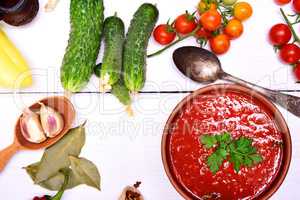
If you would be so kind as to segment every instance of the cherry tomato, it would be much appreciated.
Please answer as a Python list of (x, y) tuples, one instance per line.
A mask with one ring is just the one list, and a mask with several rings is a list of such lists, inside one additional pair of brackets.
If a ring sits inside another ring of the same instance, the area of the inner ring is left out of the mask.
[(234, 39), (240, 37), (242, 35), (244, 28), (243, 29), (243, 25), (240, 20), (234, 19), (230, 19), (228, 23), (225, 28), (225, 33), (232, 39)]
[(159, 24), (155, 29), (153, 33), (154, 37), (154, 38), (158, 43), (162, 45), (166, 45), (170, 43), (175, 40), (176, 34), (170, 25), (166, 24)]
[(224, 4), (227, 5), (232, 5), (236, 3), (238, 1), (236, 0), (223, 0)]
[(203, 1), (200, 1), (198, 5), (198, 10), (200, 14), (201, 14), (208, 10), (217, 10), (217, 5), (214, 3), (207, 3)]
[(233, 14), (234, 12), (234, 17), (239, 20), (242, 21), (243, 21), (251, 17), (253, 12), (252, 8), (250, 4), (246, 2), (239, 2), (235, 4)]
[(227, 52), (229, 50), (230, 46), (230, 41), (227, 35), (223, 34), (221, 34), (217, 36), (211, 39), (210, 38), (209, 44), (210, 42), (210, 47), (213, 52), (217, 54), (223, 54)]
[(300, 0), (293, 0), (293, 6), (294, 10), (298, 13), (300, 13)]
[(280, 56), (281, 60), (289, 64), (293, 64), (299, 61), (300, 57), (300, 49), (297, 45), (293, 44), (286, 44), (281, 48), (280, 52)]
[(269, 38), (272, 44), (281, 46), (279, 45), (287, 44), (290, 40), (292, 36), (292, 33), (288, 25), (284, 24), (275, 24), (271, 29), (269, 33)]
[(214, 10), (208, 10), (201, 15), (200, 19), (200, 23), (206, 30), (213, 31), (217, 30), (221, 25), (222, 21), (222, 17), (220, 13), (218, 11)]
[(178, 33), (182, 34), (186, 34), (190, 33), (197, 27), (197, 23), (196, 22), (195, 17), (187, 13), (185, 14), (183, 14), (177, 17), (175, 21), (175, 28)]
[(278, 5), (282, 5), (287, 4), (291, 2), (291, 0), (274, 0), (276, 4), (277, 2)]
[(202, 27), (195, 33), (197, 38), (201, 38), (208, 39), (212, 37), (212, 33), (209, 31), (205, 29), (203, 28), (205, 27)]
[(294, 69), (294, 74), (298, 82), (299, 80), (300, 82), (300, 63), (298, 63)]

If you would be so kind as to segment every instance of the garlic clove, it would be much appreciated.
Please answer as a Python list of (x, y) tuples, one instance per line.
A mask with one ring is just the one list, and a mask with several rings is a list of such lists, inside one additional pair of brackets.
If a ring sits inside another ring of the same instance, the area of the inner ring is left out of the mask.
[(46, 12), (50, 12), (54, 10), (57, 5), (59, 0), (48, 0), (47, 4), (45, 6), (45, 10)]
[(34, 143), (41, 143), (47, 139), (41, 125), (39, 117), (36, 113), (33, 112), (28, 108), (24, 110), (23, 114), (20, 119), (20, 126), (21, 132), (24, 138), (28, 141)]
[(139, 185), (140, 187), (141, 182), (135, 182), (137, 183), (132, 186), (128, 186), (124, 188), (122, 193), (118, 200), (144, 200), (144, 199), (141, 193), (138, 189)]
[(40, 116), (42, 127), (47, 137), (52, 138), (58, 135), (62, 130), (64, 126), (64, 121), (62, 116), (60, 113), (56, 111), (52, 108), (43, 104), (44, 103), (40, 103), (41, 106), (40, 111)]

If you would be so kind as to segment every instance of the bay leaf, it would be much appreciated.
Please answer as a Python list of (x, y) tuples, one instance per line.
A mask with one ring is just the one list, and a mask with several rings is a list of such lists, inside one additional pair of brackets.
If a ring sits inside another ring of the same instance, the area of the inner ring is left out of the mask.
[[(65, 177), (63, 173), (59, 172), (54, 176), (52, 177), (47, 180), (40, 183), (39, 185), (44, 188), (49, 189), (47, 190), (57, 191), (61, 188), (64, 182)], [(81, 184), (77, 178), (76, 177), (74, 173), (71, 169), (69, 169), (70, 171), (68, 185), (67, 183), (66, 189), (71, 189)]]
[(98, 170), (95, 164), (94, 164), (90, 161), (84, 158), (78, 158), (73, 156), (69, 156), (69, 159), (71, 163), (71, 167), (77, 179), (82, 183), (100, 190), (100, 175)]
[(68, 168), (70, 165), (70, 161), (68, 158), (70, 155), (75, 156), (79, 155), (83, 146), (85, 142), (85, 130), (84, 125), (71, 129), (62, 139), (52, 146), (46, 149), (42, 157), (35, 179), (35, 183), (39, 183), (48, 179), (56, 175), (58, 171), (64, 168)]
[(35, 182), (36, 174), (37, 174), (40, 162), (36, 162), (36, 163), (31, 164), (26, 167), (22, 168), (25, 169), (27, 173), (31, 178), (33, 181), (34, 182)]
[[(46, 180), (36, 184), (46, 189), (54, 191), (58, 191), (61, 187), (64, 181), (65, 177), (63, 173), (59, 172), (58, 171), (55, 175)], [(36, 162), (38, 163), (34, 163), (26, 167), (25, 168), (26, 171), (34, 182), (35, 182), (36, 176), (40, 162)], [(81, 184), (74, 174), (74, 172), (70, 169), (69, 181), (67, 186), (66, 189), (71, 189)]]

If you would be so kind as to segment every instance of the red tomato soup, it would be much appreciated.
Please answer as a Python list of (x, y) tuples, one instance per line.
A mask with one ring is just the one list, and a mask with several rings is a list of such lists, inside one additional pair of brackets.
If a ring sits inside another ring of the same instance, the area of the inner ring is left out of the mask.
[[(169, 144), (167, 153), (170, 161), (170, 168), (173, 175), (185, 190), (195, 196), (196, 199), (247, 200), (253, 199), (266, 189), (272, 182), (277, 174), (281, 164), (282, 154), (282, 135), (278, 130), (275, 123), (265, 107), (257, 101), (246, 95), (241, 94), (237, 92), (230, 92), (223, 94), (214, 94), (200, 95), (196, 97), (184, 106), (174, 119), (170, 129)], [(232, 165), (228, 160), (224, 161), (219, 171), (214, 175), (210, 170), (206, 163), (207, 157), (215, 150), (205, 148), (199, 139), (202, 134), (220, 134), (226, 131), (230, 132), (233, 139), (237, 139), (242, 136), (246, 137), (253, 140), (253, 145), (263, 158), (262, 162), (251, 167), (241, 167), (240, 172), (235, 172)]]

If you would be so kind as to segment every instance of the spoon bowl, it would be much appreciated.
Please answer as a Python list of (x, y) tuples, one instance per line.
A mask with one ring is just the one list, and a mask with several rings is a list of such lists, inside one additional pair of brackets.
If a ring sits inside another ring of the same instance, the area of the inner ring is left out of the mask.
[(180, 71), (182, 73), (186, 76), (193, 80), (197, 82), (206, 83), (210, 83), (215, 81), (219, 79), (223, 72), (220, 62), (216, 55), (204, 49), (190, 46), (179, 48), (173, 52), (173, 59), (175, 64)]
[(56, 137), (52, 138), (48, 138), (43, 142), (38, 144), (30, 142), (23, 137), (20, 126), (20, 119), (22, 115), (19, 117), (15, 126), (15, 131), (14, 129), (15, 136), (13, 144), (8, 147), (0, 152), (0, 171), (2, 171), (9, 160), (17, 151), (22, 150), (34, 150), (46, 148), (54, 144), (62, 138), (68, 131), (71, 127), (75, 117), (75, 110), (71, 102), (66, 97), (62, 96), (54, 96), (52, 97), (48, 97), (41, 100), (28, 107), (32, 110), (39, 110), (41, 105), (38, 103), (42, 103), (52, 108), (61, 114), (64, 120), (64, 125), (63, 129)]
[(173, 55), (173, 59), (176, 66), (182, 74), (195, 81), (201, 83), (210, 83), (214, 82), (219, 79), (220, 79), (234, 83), (244, 86), (259, 92), (272, 101), (276, 103), (295, 115), (295, 116), (300, 117), (300, 98), (296, 96), (285, 94), (275, 90), (271, 90), (249, 82), (236, 77), (223, 71), (221, 64), (217, 56), (211, 52), (207, 50), (198, 47), (190, 46), (185, 46), (187, 47), (182, 47), (174, 51)]

